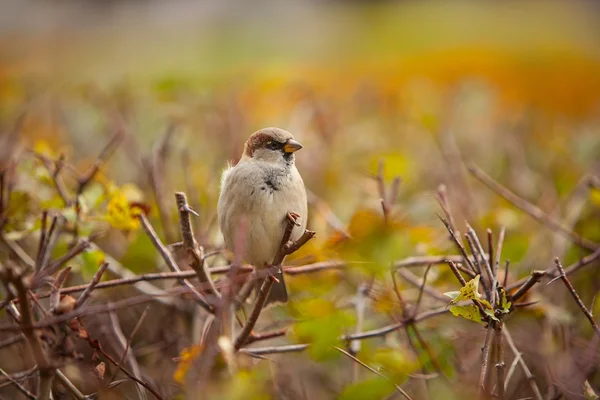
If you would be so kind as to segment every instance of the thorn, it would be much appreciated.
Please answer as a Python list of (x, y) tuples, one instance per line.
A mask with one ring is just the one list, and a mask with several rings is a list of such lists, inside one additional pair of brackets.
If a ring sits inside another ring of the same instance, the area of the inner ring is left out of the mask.
[(199, 217), (199, 214), (190, 207), (188, 207), (190, 206), (186, 204), (180, 208), (180, 211), (184, 211), (192, 214), (196, 216), (197, 217)]
[(561, 274), (559, 275), (551, 280), (552, 281), (550, 281), (545, 285), (547, 286), (556, 281), (560, 279), (565, 275)]

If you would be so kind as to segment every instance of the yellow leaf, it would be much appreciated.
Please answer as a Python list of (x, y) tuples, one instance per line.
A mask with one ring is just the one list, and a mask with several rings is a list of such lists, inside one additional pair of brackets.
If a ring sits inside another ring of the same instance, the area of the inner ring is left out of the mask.
[[(457, 303), (462, 300), (468, 300), (479, 299), (480, 295), (478, 291), (478, 287), (480, 278), (480, 275), (478, 275), (468, 282), (460, 290), (459, 295), (454, 298), (449, 304), (452, 305)], [(450, 293), (455, 293), (453, 292), (447, 292)]]
[(474, 304), (470, 304), (465, 306), (458, 306), (454, 305), (450, 307), (450, 311), (454, 316), (458, 316), (472, 321), (484, 324), (482, 320), (480, 315), (479, 310)]
[(140, 223), (137, 217), (143, 212), (146, 211), (144, 204), (131, 202), (127, 197), (125, 193), (117, 190), (110, 199), (107, 208), (106, 219), (110, 224), (114, 228), (126, 231), (130, 231), (135, 230), (139, 227)]
[(186, 374), (195, 359), (199, 356), (201, 352), (203, 347), (200, 345), (182, 349), (180, 356), (178, 365), (173, 377), (175, 381), (181, 384), (184, 384)]

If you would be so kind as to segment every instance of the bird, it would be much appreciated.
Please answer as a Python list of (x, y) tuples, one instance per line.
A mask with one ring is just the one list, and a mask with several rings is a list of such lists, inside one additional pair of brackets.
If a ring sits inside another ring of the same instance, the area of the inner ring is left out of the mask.
[[(243, 260), (258, 269), (270, 266), (279, 248), (290, 215), (294, 216), (296, 224), (290, 237), (292, 241), (299, 239), (305, 231), (307, 223), (307, 198), (304, 182), (295, 164), (295, 153), (304, 147), (287, 131), (273, 126), (255, 131), (245, 143), (242, 156), (236, 165), (227, 165), (221, 176), (221, 188), (218, 203), (218, 222), (227, 248), (235, 253), (235, 244), (238, 240), (239, 230), (243, 228)], [(265, 306), (274, 303), (287, 303), (288, 295), (282, 271), (274, 273), (275, 280), (265, 301)]]

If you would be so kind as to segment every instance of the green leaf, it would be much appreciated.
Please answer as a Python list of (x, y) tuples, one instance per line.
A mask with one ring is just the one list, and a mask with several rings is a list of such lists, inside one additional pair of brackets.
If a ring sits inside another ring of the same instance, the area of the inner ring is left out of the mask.
[(395, 389), (393, 383), (382, 377), (377, 376), (348, 386), (346, 387), (338, 398), (338, 400), (361, 400), (368, 399), (372, 400), (383, 399), (389, 396)]
[(323, 299), (312, 299), (303, 301), (296, 305), (298, 317), (303, 319), (295, 324), (293, 328), (293, 332), (298, 342), (310, 343), (309, 353), (314, 359), (321, 360), (337, 357), (340, 354), (331, 346), (340, 344), (340, 336), (347, 328), (354, 325), (355, 319), (349, 312), (337, 309), (334, 304)]
[(479, 310), (474, 304), (470, 304), (465, 306), (458, 306), (454, 305), (449, 308), (450, 312), (455, 316), (461, 317), (469, 320), (483, 324)]
[(405, 380), (408, 376), (410, 374), (415, 371), (418, 367), (417, 363), (400, 350), (389, 348), (379, 348), (376, 352), (373, 358), (373, 362), (379, 365), (379, 366), (393, 375), (395, 383), (398, 383)]
[(509, 313), (512, 302), (508, 301), (507, 298), (505, 290), (502, 287), (501, 292), (501, 309), (504, 314), (505, 314)]
[[(480, 297), (478, 290), (480, 275), (477, 276), (468, 282), (460, 290), (459, 295), (454, 298), (448, 303), (451, 305), (455, 304), (462, 300), (468, 300), (479, 299)], [(452, 294), (455, 292), (446, 292)], [(445, 295), (450, 295), (448, 294), (445, 293)]]
[(451, 298), (453, 300), (457, 298), (461, 293), (460, 291), (449, 291), (451, 292), (446, 292), (442, 294), (444, 295)]
[(105, 257), (104, 253), (100, 250), (95, 250), (85, 251), (80, 255), (81, 261), (81, 273), (83, 278), (87, 280), (91, 279), (97, 271), (101, 263), (104, 262)]

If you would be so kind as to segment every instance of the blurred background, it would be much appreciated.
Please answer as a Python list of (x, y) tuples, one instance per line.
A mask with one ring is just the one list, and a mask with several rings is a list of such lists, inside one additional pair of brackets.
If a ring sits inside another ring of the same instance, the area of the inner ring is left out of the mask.
[[(104, 279), (166, 270), (150, 241), (139, 226), (114, 223), (107, 206), (116, 190), (130, 201), (149, 204), (151, 221), (164, 243), (180, 241), (173, 191), (184, 190), (200, 217), (193, 220), (198, 240), (209, 252), (224, 246), (215, 222), (220, 174), (228, 161), (236, 162), (250, 133), (268, 125), (288, 129), (304, 146), (296, 161), (309, 193), (309, 225), (319, 236), (287, 261), (292, 266), (341, 259), (345, 268), (288, 277), (292, 300), (287, 306), (269, 309), (260, 317), (260, 330), (287, 328), (286, 335), (258, 345), (313, 344), (310, 351), (243, 360), (236, 374), (219, 364), (202, 393), (216, 399), (311, 398), (394, 398), (394, 386), (365, 369), (355, 372), (352, 360), (331, 348), (341, 334), (356, 332), (358, 318), (366, 331), (404, 319), (389, 271), (393, 262), (409, 257), (458, 254), (437, 215), (444, 215), (435, 197), (444, 184), (456, 227), (464, 233), (466, 220), (483, 239), (489, 227), (496, 237), (502, 227), (507, 228), (501, 261), (511, 259), (510, 281), (553, 266), (555, 256), (566, 266), (591, 252), (576, 245), (566, 236), (529, 216), (473, 178), (466, 167), (474, 164), (496, 181), (586, 239), (600, 243), (600, 6), (594, 2), (527, 2), (291, 1), (111, 1), (51, 2), (3, 0), (0, 15), (0, 132), (6, 137), (17, 131), (18, 144), (0, 151), (2, 166), (13, 165), (13, 185), (3, 233), (35, 256), (42, 210), (49, 209), (70, 217), (72, 211), (62, 203), (47, 169), (31, 153), (64, 160), (78, 172), (88, 169), (117, 132), (123, 136), (119, 146), (83, 194), (87, 201), (80, 227), (82, 237), (103, 231), (94, 250), (74, 258), (68, 286), (88, 282), (102, 257), (109, 257), (123, 267)], [(364, 341), (356, 356), (403, 386), (414, 399), (475, 398), (485, 331), (481, 325), (446, 314), (421, 322), (419, 333), (408, 330)], [(526, 300), (537, 303), (517, 311), (507, 323), (545, 398), (583, 398), (584, 382), (599, 390), (597, 363), (598, 344), (591, 327), (560, 282), (534, 289)], [(165, 398), (203, 398), (180, 357), (182, 350), (196, 348), (204, 319), (187, 310), (171, 313), (173, 305), (154, 303), (131, 344), (137, 373), (154, 384)], [(112, 388), (106, 378), (91, 374), (98, 363), (82, 344), (83, 360), (65, 362), (64, 371), (85, 394), (103, 389), (101, 398), (139, 398), (135, 383), (129, 380)], [(600, 310), (596, 296), (600, 283), (597, 262), (571, 279), (590, 310)], [(24, 343), (0, 349), (0, 368), (12, 374), (30, 368)], [(119, 344), (105, 314), (85, 318), (88, 330), (119, 355)], [(445, 265), (430, 270), (426, 282), (439, 293), (458, 289), (458, 284)], [(410, 270), (418, 285), (397, 278), (403, 301), (416, 302), (426, 265)], [(507, 385), (507, 399), (532, 396), (527, 376), (518, 368)], [(381, 212), (378, 171), (388, 191), (393, 228), (378, 232)], [(136, 306), (118, 311), (124, 335), (128, 338), (146, 306)], [(99, 304), (136, 295), (130, 287), (95, 292), (92, 301)], [(358, 317), (356, 292), (367, 285), (366, 318)], [(438, 298), (423, 296), (421, 312), (445, 305)], [(0, 394), (9, 399), (20, 395), (13, 386), (2, 385)], [(228, 254), (210, 259), (210, 266), (227, 265)], [(57, 257), (70, 246), (67, 236), (57, 246)], [(152, 284), (164, 290), (176, 283), (161, 281)], [(507, 349), (505, 362), (509, 366), (516, 357)]]

